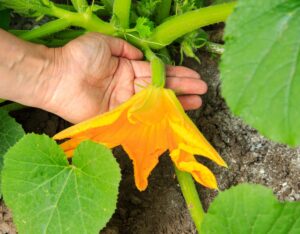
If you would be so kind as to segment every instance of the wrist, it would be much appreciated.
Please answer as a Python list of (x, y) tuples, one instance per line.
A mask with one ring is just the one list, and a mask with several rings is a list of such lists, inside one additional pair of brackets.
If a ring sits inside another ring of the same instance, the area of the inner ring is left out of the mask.
[[(32, 76), (34, 79), (34, 85), (29, 85), (33, 88), (31, 97), (28, 97), (34, 102), (29, 105), (35, 107), (51, 112), (56, 113), (56, 111), (53, 107), (53, 100), (55, 100), (55, 91), (61, 79), (61, 64), (62, 60), (60, 59), (61, 55), (61, 48), (48, 48), (41, 46), (41, 53), (39, 58), (40, 68), (39, 72), (37, 72)], [(26, 100), (29, 102), (31, 100)]]
[(16, 81), (17, 81), (15, 89), (16, 93), (14, 95), (14, 101), (21, 103), (25, 105), (40, 108), (42, 108), (46, 98), (48, 97), (50, 83), (52, 83), (48, 81), (53, 78), (55, 58), (53, 50), (54, 50), (41, 45), (32, 45), (31, 49), (24, 52), (23, 59), (12, 68), (11, 72), (14, 74), (18, 74)]
[(52, 50), (44, 46), (38, 45), (23, 41), (9, 33), (0, 29), (0, 50), (6, 53), (0, 53), (0, 98), (14, 101), (26, 105), (38, 107), (43, 98), (40, 94), (44, 92), (47, 87), (47, 74), (51, 69), (54, 60)]

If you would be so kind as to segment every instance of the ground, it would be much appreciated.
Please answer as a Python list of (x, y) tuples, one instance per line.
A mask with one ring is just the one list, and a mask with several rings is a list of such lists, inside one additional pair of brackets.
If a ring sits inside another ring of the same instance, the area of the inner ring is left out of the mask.
[[(199, 160), (212, 169), (217, 177), (220, 190), (224, 190), (239, 183), (247, 182), (263, 184), (271, 188), (280, 200), (296, 201), (300, 199), (300, 148), (292, 148), (272, 142), (261, 136), (257, 131), (246, 125), (238, 118), (232, 116), (220, 94), (220, 85), (218, 69), (218, 58), (202, 52), (200, 65), (193, 61), (187, 59), (186, 65), (198, 71), (209, 86), (209, 91), (204, 97), (204, 104), (202, 108), (189, 114), (202, 132), (215, 147), (229, 165), (228, 169), (220, 168), (212, 162), (204, 159)], [(158, 165), (149, 178), (149, 186), (145, 192), (139, 192), (135, 187), (131, 162), (121, 148), (116, 148), (114, 152), (122, 170), (122, 179), (117, 209), (113, 217), (101, 234), (148, 234), (197, 233), (191, 220), (179, 188), (170, 159), (166, 154), (162, 156)], [(40, 110), (32, 109), (24, 109), (13, 114), (23, 126), (27, 132), (45, 133), (51, 136), (70, 125), (63, 120), (53, 115)], [(15, 233), (11, 215), (3, 203), (0, 207), (0, 233)], [(210, 190), (198, 185), (197, 187), (205, 210), (217, 194), (217, 191)]]

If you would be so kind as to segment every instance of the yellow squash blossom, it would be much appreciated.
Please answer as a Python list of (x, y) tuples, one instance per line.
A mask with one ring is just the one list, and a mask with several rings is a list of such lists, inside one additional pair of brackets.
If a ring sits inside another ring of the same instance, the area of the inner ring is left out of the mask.
[(194, 124), (185, 113), (181, 105), (172, 90), (150, 85), (123, 104), (111, 111), (71, 127), (61, 132), (54, 136), (55, 139), (60, 139), (71, 138), (61, 145), (68, 156), (72, 156), (73, 151), (81, 141), (89, 139), (93, 141), (101, 143), (111, 148), (121, 145), (127, 153), (133, 162), (135, 182), (139, 190), (145, 190), (148, 184), (148, 177), (151, 172), (158, 162), (159, 157), (167, 150), (169, 150), (171, 159), (180, 170), (191, 173), (196, 181), (209, 188), (217, 188), (217, 183), (214, 175), (208, 168), (196, 161), (194, 154), (201, 155), (210, 159), (222, 166), (226, 166), (226, 164), (211, 145), (207, 141)]

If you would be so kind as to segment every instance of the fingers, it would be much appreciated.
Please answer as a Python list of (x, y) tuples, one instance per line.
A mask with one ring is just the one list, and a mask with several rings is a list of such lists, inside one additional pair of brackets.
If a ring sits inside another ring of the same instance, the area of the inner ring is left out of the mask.
[(185, 110), (194, 110), (200, 108), (202, 104), (202, 99), (197, 95), (189, 95), (185, 96), (178, 96), (178, 98), (180, 102)]
[(200, 74), (193, 70), (189, 68), (182, 66), (169, 66), (169, 64), (166, 68), (166, 70), (167, 76), (174, 77), (187, 77), (197, 79), (201, 79)]
[[(182, 66), (167, 66), (166, 68), (166, 72), (168, 77), (187, 77), (196, 79), (200, 79), (201, 78), (199, 74), (195, 71), (189, 68)], [(150, 63), (145, 61), (131, 61), (132, 66), (135, 74), (135, 77), (139, 78), (140, 77), (150, 77), (151, 75), (151, 70)]]
[(136, 78), (140, 78), (151, 77), (151, 70), (150, 63), (145, 61), (130, 61), (134, 72), (134, 74)]
[[(188, 95), (192, 94), (199, 95), (205, 94), (207, 91), (207, 84), (203, 81), (204, 80), (187, 77), (168, 77), (166, 83), (166, 87), (171, 89), (174, 90), (177, 95)], [(135, 86), (136, 92), (138, 92), (151, 83), (151, 78), (149, 77), (145, 77), (141, 78), (136, 78), (134, 82), (135, 82)]]
[(207, 91), (207, 84), (202, 80), (189, 77), (168, 77), (167, 81), (166, 82), (166, 87), (171, 89), (174, 90), (175, 93), (179, 95), (193, 94), (200, 95), (205, 94)]
[(143, 53), (138, 49), (127, 42), (121, 39), (104, 35), (99, 34), (106, 42), (110, 48), (111, 52), (113, 56), (122, 57), (129, 59), (137, 60), (143, 58)]

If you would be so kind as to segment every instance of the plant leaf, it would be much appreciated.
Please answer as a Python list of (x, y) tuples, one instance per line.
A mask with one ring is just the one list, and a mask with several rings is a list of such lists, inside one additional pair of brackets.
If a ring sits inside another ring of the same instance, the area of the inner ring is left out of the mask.
[(201, 229), (201, 233), (212, 234), (234, 234), (247, 233), (264, 234), (268, 233), (277, 234), (296, 234), (300, 233), (300, 202), (279, 202), (273, 194), (271, 189), (269, 189), (260, 185), (250, 184), (242, 184), (220, 193), (210, 206), (208, 211), (204, 218)]
[(3, 7), (7, 8), (12, 9), (16, 12), (22, 15), (34, 17), (40, 16), (49, 13), (49, 8), (53, 3), (48, 0), (0, 0), (0, 3)]
[(76, 150), (72, 159), (72, 165), (69, 164), (62, 150), (54, 141), (45, 135), (41, 136), (33, 134), (29, 134), (24, 137), (13, 147), (8, 151), (5, 157), (3, 173), (3, 194), (6, 204), (11, 208), (16, 225), (19, 233), (33, 233), (37, 234), (42, 233), (80, 234), (85, 233), (99, 233), (99, 230), (103, 228), (113, 213), (116, 207), (118, 188), (120, 177), (120, 170), (117, 163), (110, 150), (102, 145), (87, 141), (80, 144)]
[(71, 0), (72, 3), (74, 7), (77, 11), (81, 13), (85, 11), (87, 9), (88, 5), (88, 4), (86, 0)]
[(9, 28), (10, 20), (10, 10), (6, 9), (2, 9), (1, 11), (1, 4), (0, 6), (0, 28), (7, 30)]
[(1, 176), (3, 164), (3, 158), (8, 149), (16, 143), (25, 133), (23, 129), (20, 124), (19, 124), (11, 117), (9, 115), (6, 111), (0, 110), (0, 195), (1, 193)]
[(137, 1), (136, 5), (137, 11), (139, 16), (143, 17), (148, 18), (150, 19), (153, 14), (155, 14), (157, 6), (159, 6), (159, 3), (163, 0), (140, 0), (142, 1)]
[(139, 17), (136, 22), (136, 24), (135, 28), (139, 34), (141, 38), (146, 38), (150, 36), (152, 32), (154, 27), (154, 23), (147, 18), (143, 17)]
[(246, 122), (256, 128), (264, 135), (273, 140), (288, 144), (292, 146), (300, 145), (300, 113), (299, 111), (300, 95), (299, 89), (300, 85), (300, 29), (299, 25), (300, 19), (300, 1), (296, 0), (267, 0), (263, 1), (257, 0), (250, 1), (246, 0), (240, 0), (236, 10), (228, 20), (225, 32), (225, 51), (222, 57), (221, 69), (222, 91), (223, 95), (232, 111), (237, 115), (242, 117)]

